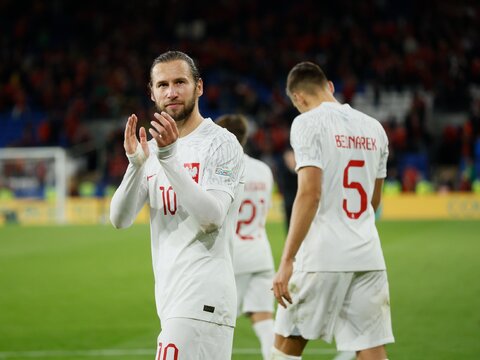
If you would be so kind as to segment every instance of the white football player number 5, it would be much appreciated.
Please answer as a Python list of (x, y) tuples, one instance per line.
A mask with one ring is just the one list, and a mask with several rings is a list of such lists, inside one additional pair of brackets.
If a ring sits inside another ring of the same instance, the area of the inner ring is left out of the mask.
[(357, 191), (360, 197), (360, 210), (356, 212), (349, 211), (347, 201), (347, 199), (343, 199), (343, 209), (349, 218), (355, 220), (359, 218), (363, 212), (367, 211), (367, 195), (361, 183), (353, 181), (349, 183), (349, 169), (352, 167), (364, 167), (366, 161), (362, 160), (350, 160), (344, 170), (343, 183), (343, 187), (349, 189), (353, 189)]

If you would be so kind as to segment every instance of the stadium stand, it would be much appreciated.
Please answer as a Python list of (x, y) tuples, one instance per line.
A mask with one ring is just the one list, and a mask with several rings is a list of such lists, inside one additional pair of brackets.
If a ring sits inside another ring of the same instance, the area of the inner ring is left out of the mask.
[(272, 165), (277, 181), (282, 184), (281, 160), (288, 143), (289, 125), (296, 114), (285, 97), (284, 84), (287, 71), (296, 61), (310, 59), (319, 63), (334, 82), (339, 98), (378, 118), (387, 130), (391, 146), (388, 181), (402, 183), (402, 191), (415, 191), (418, 182), (427, 180), (436, 191), (469, 191), (480, 176), (480, 45), (479, 32), (480, 4), (472, 1), (441, 2), (427, 1), (336, 1), (320, 9), (317, 0), (292, 1), (279, 0), (273, 10), (267, 3), (251, 0), (239, 2), (215, 1), (206, 3), (181, 0), (135, 2), (101, 1), (68, 2), (54, 1), (0, 1), (0, 42), (0, 146), (63, 146), (77, 163), (71, 194), (101, 195), (120, 181), (126, 162), (123, 152), (121, 130), (128, 114), (135, 112), (146, 122), (152, 112), (147, 89), (151, 60), (162, 51), (173, 48), (184, 50), (199, 60), (206, 90), (201, 100), (202, 112), (214, 118), (223, 113), (240, 112), (248, 114), (253, 130), (246, 151)]

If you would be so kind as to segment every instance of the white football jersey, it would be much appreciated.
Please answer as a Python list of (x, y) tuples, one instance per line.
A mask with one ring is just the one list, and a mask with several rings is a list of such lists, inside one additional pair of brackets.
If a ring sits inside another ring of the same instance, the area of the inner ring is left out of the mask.
[[(228, 193), (233, 199), (223, 225), (217, 230), (207, 233), (202, 232), (198, 223), (183, 207), (165, 174), (155, 153), (156, 144), (150, 140), (150, 155), (142, 169), (142, 184), (138, 201), (148, 201), (150, 209), (151, 246), (155, 284), (155, 296), (158, 315), (161, 321), (177, 317), (191, 318), (234, 327), (236, 316), (236, 292), (231, 252), (237, 217), (242, 194), (244, 165), (243, 150), (234, 136), (225, 129), (217, 125), (210, 119), (206, 119), (190, 134), (177, 140), (177, 157), (197, 183), (205, 190), (220, 190)], [(127, 174), (121, 183), (129, 181)]]
[(245, 183), (243, 195), (243, 199), (240, 206), (236, 229), (236, 237), (234, 238), (233, 255), (234, 270), (236, 274), (251, 273), (273, 269), (274, 268), (273, 259), (270, 246), (265, 227), (268, 211), (271, 205), (271, 196), (273, 184), (273, 177), (272, 172), (268, 165), (259, 160), (249, 157), (251, 156), (245, 155)]
[(296, 117), (291, 127), (291, 142), (295, 155), (297, 172), (301, 167), (314, 166), (323, 170), (321, 200), (316, 215), (296, 257), (295, 267), (302, 271), (352, 271), (385, 270), (385, 265), (379, 237), (375, 224), (375, 214), (371, 203), (376, 178), (386, 178), (386, 167), (388, 155), (388, 141), (385, 131), (378, 121), (352, 108), (347, 104), (324, 102), (318, 107)]

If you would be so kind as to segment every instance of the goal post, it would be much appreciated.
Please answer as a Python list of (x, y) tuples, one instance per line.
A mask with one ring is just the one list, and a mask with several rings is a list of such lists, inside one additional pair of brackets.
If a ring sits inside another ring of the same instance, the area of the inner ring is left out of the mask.
[(66, 222), (67, 171), (67, 158), (66, 151), (60, 147), (25, 147), (23, 148), (0, 148), (0, 188), (6, 189), (11, 192), (14, 197), (15, 201), (23, 199), (49, 200), (48, 189), (54, 189), (53, 199), (55, 206), (54, 221), (60, 225)]

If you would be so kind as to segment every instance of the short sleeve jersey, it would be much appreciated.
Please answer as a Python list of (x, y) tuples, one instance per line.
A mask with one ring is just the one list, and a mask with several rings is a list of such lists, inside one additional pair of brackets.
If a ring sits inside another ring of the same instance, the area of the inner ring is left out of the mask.
[(150, 155), (146, 163), (144, 184), (148, 187), (147, 191), (150, 208), (151, 242), (157, 312), (161, 321), (176, 317), (192, 318), (224, 325), (234, 326), (236, 317), (236, 292), (231, 254), (237, 216), (241, 198), (244, 167), (243, 150), (234, 136), (226, 130), (217, 125), (210, 119), (206, 119), (188, 136), (178, 139), (177, 156), (190, 174), (193, 180), (206, 190), (214, 189), (228, 193), (233, 199), (223, 225), (217, 230), (207, 233), (202, 232), (198, 223), (183, 207), (155, 155)]
[(268, 211), (271, 205), (271, 196), (273, 184), (273, 177), (272, 172), (268, 165), (261, 161), (245, 155), (245, 183), (242, 202), (240, 206), (236, 229), (236, 236), (234, 239), (233, 254), (234, 270), (236, 274), (252, 273), (274, 269), (273, 259), (270, 245), (265, 228)]
[(303, 271), (361, 271), (386, 269), (378, 233), (375, 224), (375, 214), (371, 203), (376, 178), (386, 178), (386, 166), (388, 155), (388, 139), (382, 126), (378, 121), (344, 104), (325, 102), (318, 107), (296, 117), (291, 127), (291, 143), (294, 150), (296, 162), (296, 170), (309, 166), (317, 167), (323, 170), (320, 204), (310, 228), (296, 256), (296, 268)]

